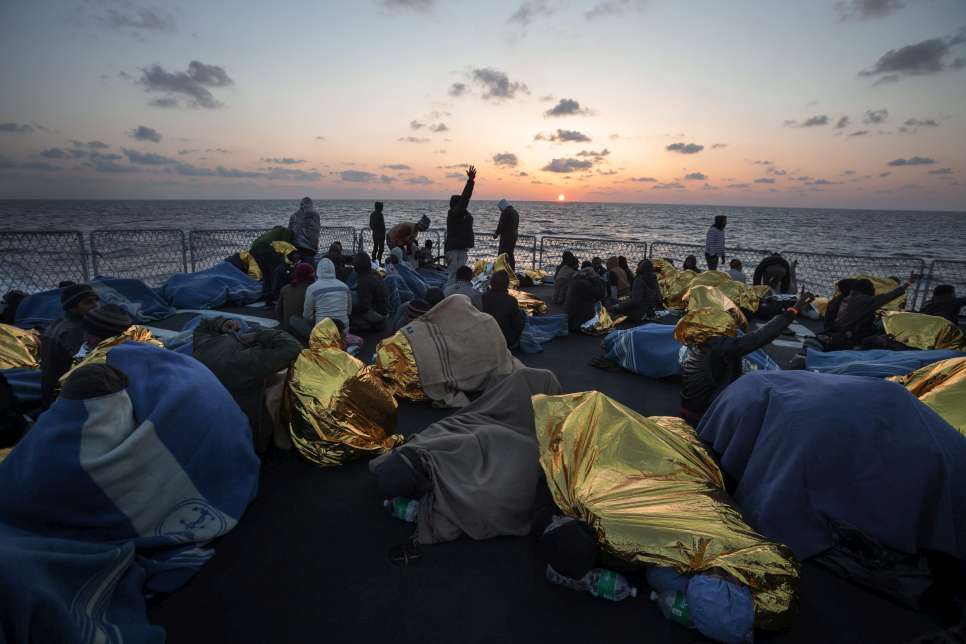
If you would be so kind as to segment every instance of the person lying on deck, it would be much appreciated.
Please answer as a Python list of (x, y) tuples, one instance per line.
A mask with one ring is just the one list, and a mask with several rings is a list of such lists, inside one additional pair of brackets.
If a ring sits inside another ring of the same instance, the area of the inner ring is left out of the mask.
[(905, 293), (918, 277), (912, 273), (908, 280), (891, 291), (876, 296), (872, 282), (866, 279), (856, 279), (839, 283), (846, 288), (850, 287), (848, 295), (842, 298), (834, 312), (834, 321), (816, 338), (826, 351), (833, 350), (850, 349), (861, 345), (864, 340), (878, 333), (876, 326), (876, 311)]
[(353, 306), (350, 321), (350, 327), (354, 332), (379, 330), (383, 328), (389, 311), (388, 296), (386, 287), (382, 279), (372, 269), (372, 261), (367, 253), (359, 252), (354, 256), (353, 265), (357, 275), (357, 285), (353, 297)]
[(595, 316), (597, 303), (604, 300), (606, 286), (593, 267), (592, 263), (585, 261), (580, 271), (573, 275), (570, 279), (564, 308), (568, 318), (568, 327), (571, 332), (578, 332), (582, 324)]
[(638, 265), (635, 278), (632, 285), (629, 299), (614, 306), (610, 309), (611, 316), (625, 315), (632, 321), (639, 321), (643, 318), (653, 316), (655, 309), (661, 307), (662, 295), (650, 260), (644, 259)]
[(482, 310), (482, 296), (472, 285), (472, 281), (474, 276), (472, 267), (464, 266), (458, 269), (456, 273), (456, 279), (454, 283), (446, 285), (443, 290), (445, 296), (449, 296), (455, 294), (460, 294), (468, 296), (475, 307)]
[(252, 332), (243, 332), (242, 324), (236, 319), (217, 317), (202, 320), (194, 332), (192, 353), (195, 358), (209, 368), (230, 393), (248, 418), (254, 447), (257, 453), (265, 452), (274, 433), (274, 417), (266, 405), (266, 389), (270, 379), (278, 372), (286, 370), (292, 365), (302, 349), (302, 344), (287, 332), (271, 329), (259, 329)]
[(84, 331), (83, 322), (84, 316), (98, 305), (99, 297), (91, 286), (86, 284), (73, 284), (61, 289), (60, 298), (64, 316), (53, 322), (43, 334), (40, 351), (41, 385), (41, 404), (43, 409), (48, 408), (56, 398), (59, 380), (71, 367), (73, 358), (84, 343)]
[(509, 275), (504, 271), (499, 271), (492, 276), (490, 280), (489, 291), (482, 296), (482, 310), (493, 317), (498, 323), (509, 348), (513, 349), (518, 345), (520, 337), (526, 324), (526, 315), (520, 308), (516, 299), (508, 293), (509, 283)]
[(83, 320), (84, 337), (82, 345), (74, 358), (82, 358), (104, 340), (123, 334), (132, 324), (132, 320), (128, 313), (118, 305), (108, 303), (95, 308), (86, 313)]
[(687, 346), (687, 354), (681, 366), (681, 415), (695, 426), (718, 395), (742, 375), (742, 357), (768, 344), (775, 339), (795, 320), (801, 309), (814, 298), (803, 289), (796, 303), (756, 330), (737, 337), (737, 326), (733, 322), (724, 335), (718, 335), (696, 343), (685, 334), (677, 339)]
[(956, 297), (955, 287), (950, 284), (942, 284), (935, 287), (931, 299), (924, 304), (920, 311), (922, 313), (943, 317), (957, 325), (961, 308), (966, 307), (966, 297)]

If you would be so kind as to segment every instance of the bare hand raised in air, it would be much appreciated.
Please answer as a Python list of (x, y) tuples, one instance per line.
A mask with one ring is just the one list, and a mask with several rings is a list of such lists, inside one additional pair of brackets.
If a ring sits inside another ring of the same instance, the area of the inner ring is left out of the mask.
[(476, 176), (477, 172), (477, 171), (475, 167), (476, 166), (470, 165), (468, 169), (467, 168), (466, 173), (469, 179), (474, 180)]

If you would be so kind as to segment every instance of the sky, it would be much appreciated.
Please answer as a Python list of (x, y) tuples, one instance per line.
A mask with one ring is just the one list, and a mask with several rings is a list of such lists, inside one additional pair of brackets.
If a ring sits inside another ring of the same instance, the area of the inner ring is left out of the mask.
[(159, 3), (148, 0), (1, 1), (0, 22), (0, 199), (357, 198), (443, 198), (460, 191), (467, 163), (478, 167), (476, 197), (497, 199), (815, 207), (966, 210), (966, 2), (962, 0), (586, 0), (393, 0)]

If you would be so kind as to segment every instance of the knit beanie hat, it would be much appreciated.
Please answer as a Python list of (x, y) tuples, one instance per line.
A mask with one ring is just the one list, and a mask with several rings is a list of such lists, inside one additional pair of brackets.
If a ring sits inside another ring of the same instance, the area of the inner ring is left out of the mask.
[(510, 206), (509, 202), (505, 199), (501, 199), (498, 204), (498, 207), (501, 212), (503, 211)]
[(96, 293), (90, 285), (86, 284), (73, 284), (61, 289), (60, 298), (63, 309), (67, 310), (75, 306), (87, 297), (92, 296), (97, 297)]
[(116, 336), (127, 330), (132, 324), (131, 318), (126, 311), (116, 304), (106, 304), (90, 311), (84, 316), (83, 323), (84, 330), (90, 335), (100, 338), (107, 338)]
[(293, 277), (291, 281), (293, 285), (306, 284), (310, 284), (316, 280), (314, 267), (309, 263), (305, 262), (301, 262), (296, 265)]

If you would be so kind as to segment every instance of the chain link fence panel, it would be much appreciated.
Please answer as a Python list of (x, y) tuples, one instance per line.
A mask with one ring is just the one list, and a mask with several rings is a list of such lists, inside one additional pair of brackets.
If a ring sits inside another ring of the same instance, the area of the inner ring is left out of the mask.
[[(420, 232), (418, 238), (422, 244), (426, 238), (433, 239), (434, 253), (441, 256), (442, 254), (442, 238), (440, 230), (431, 228), (426, 231)], [(358, 238), (357, 249), (371, 254), (373, 246), (372, 234), (370, 228), (360, 228), (358, 232)], [(385, 246), (385, 251), (383, 259), (389, 254), (388, 242)]]
[[(686, 258), (692, 254), (696, 259), (698, 267), (702, 270), (706, 270), (705, 246), (696, 244), (688, 244), (659, 241), (655, 241), (650, 244), (650, 259), (672, 259), (676, 267), (681, 268)], [(718, 270), (728, 271), (731, 259), (738, 259), (742, 264), (742, 270), (750, 280), (755, 268), (764, 257), (771, 253), (765, 250), (744, 248), (735, 248), (727, 247), (726, 252), (726, 259), (723, 265), (718, 265)]]
[[(795, 276), (800, 288), (803, 284), (807, 290), (818, 296), (831, 297), (836, 290), (836, 284), (839, 280), (861, 274), (879, 277), (895, 277), (901, 282), (906, 280), (912, 272), (921, 276), (926, 268), (922, 259), (907, 257), (872, 257), (839, 255), (799, 252), (783, 252), (782, 256), (791, 264), (795, 265)], [(907, 308), (914, 308), (921, 289), (921, 279), (907, 295)], [(748, 274), (750, 279), (753, 273), (753, 269)]]
[(180, 230), (162, 229), (158, 230), (97, 230), (90, 233), (92, 265), (94, 276), (140, 279), (151, 286), (159, 286), (174, 274), (187, 272), (187, 250), (184, 233)]
[(86, 256), (82, 235), (79, 231), (0, 231), (0, 295), (15, 289), (30, 293), (53, 289), (62, 281), (86, 282), (89, 278)]
[(263, 229), (223, 229), (219, 230), (194, 230), (189, 232), (190, 261), (192, 272), (210, 268), (230, 256), (242, 250), (247, 250), (258, 236), (266, 231)]
[[(518, 235), (517, 243), (515, 247), (514, 254), (517, 269), (532, 269), (537, 267), (537, 238), (532, 235)], [(480, 259), (492, 259), (497, 257), (499, 248), (499, 238), (494, 239), (490, 234), (484, 235), (476, 234), (474, 241), (475, 245), (468, 253), (468, 261), (470, 265)]]
[(920, 287), (917, 303), (919, 308), (932, 298), (932, 291), (937, 285), (948, 284), (954, 286), (957, 298), (966, 296), (966, 262), (962, 261), (942, 260), (935, 260), (930, 264), (927, 274)]
[(320, 231), (319, 246), (319, 255), (326, 255), (331, 244), (337, 241), (340, 242), (343, 248), (343, 254), (354, 254), (358, 246), (357, 236), (355, 228), (347, 226), (341, 227), (322, 227)]
[(604, 260), (611, 256), (624, 256), (632, 270), (640, 260), (647, 258), (648, 243), (641, 241), (618, 240), (570, 237), (542, 237), (540, 243), (539, 268), (552, 274), (560, 263), (564, 251), (570, 251), (575, 254), (580, 262), (586, 261), (596, 256)]

